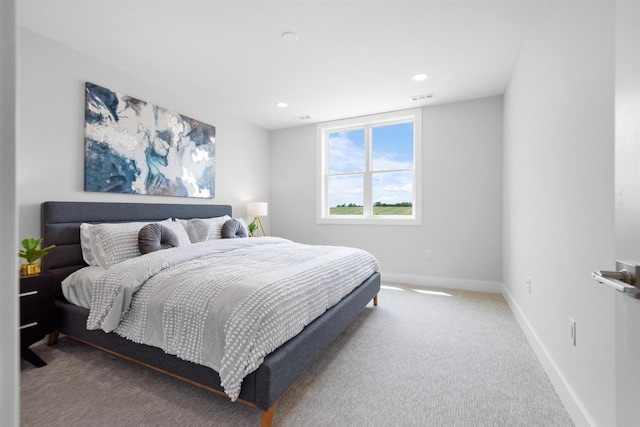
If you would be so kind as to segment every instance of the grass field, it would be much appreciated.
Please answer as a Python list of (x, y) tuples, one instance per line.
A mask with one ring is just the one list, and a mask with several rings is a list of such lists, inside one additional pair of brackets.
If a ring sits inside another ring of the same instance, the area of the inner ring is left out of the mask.
[(333, 215), (362, 215), (363, 213), (363, 207), (330, 207), (330, 214)]
[[(374, 207), (374, 215), (412, 215), (412, 207), (397, 207), (391, 206), (387, 207), (381, 206), (383, 207)], [(363, 215), (363, 207), (330, 207), (330, 215)]]

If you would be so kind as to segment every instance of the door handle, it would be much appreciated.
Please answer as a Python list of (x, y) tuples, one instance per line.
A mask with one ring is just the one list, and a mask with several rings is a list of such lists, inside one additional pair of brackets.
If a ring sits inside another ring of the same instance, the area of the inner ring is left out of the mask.
[(639, 292), (640, 294), (640, 289), (639, 289), (620, 280), (615, 278), (607, 277), (606, 273), (611, 273), (609, 272), (597, 271), (591, 273), (593, 279), (603, 284), (608, 285), (621, 292), (631, 294), (636, 297)]
[(635, 298), (640, 299), (640, 289), (636, 287), (636, 280), (640, 273), (640, 266), (630, 262), (624, 261), (616, 261), (616, 271), (597, 271), (591, 273), (592, 278), (600, 283), (608, 285), (625, 294)]

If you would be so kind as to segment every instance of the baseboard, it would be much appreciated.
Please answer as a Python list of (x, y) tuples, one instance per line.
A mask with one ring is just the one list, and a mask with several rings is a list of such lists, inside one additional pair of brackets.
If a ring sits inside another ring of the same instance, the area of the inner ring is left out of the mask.
[(502, 294), (510, 308), (527, 339), (564, 406), (576, 427), (589, 426), (596, 426), (596, 424), (588, 414), (584, 406), (572, 389), (564, 376), (542, 342), (505, 286), (502, 286)]
[(412, 285), (423, 287), (431, 287), (452, 289), (484, 292), (501, 294), (503, 287), (501, 283), (495, 282), (475, 280), (466, 279), (450, 278), (423, 276), (404, 274), (381, 272), (381, 278), (382, 282)]

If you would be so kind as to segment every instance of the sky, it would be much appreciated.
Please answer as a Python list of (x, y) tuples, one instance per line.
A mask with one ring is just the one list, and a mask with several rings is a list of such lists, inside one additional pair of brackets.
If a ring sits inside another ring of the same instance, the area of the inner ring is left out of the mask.
[[(413, 168), (413, 123), (408, 123), (397, 124), (373, 127), (371, 132), (372, 136), (372, 153), (371, 160), (372, 182), (372, 198), (373, 202), (389, 203), (412, 202), (412, 170), (405, 171)], [(364, 195), (364, 186), (363, 179), (366, 161), (365, 156), (365, 129), (354, 129), (346, 131), (334, 132), (329, 134), (329, 174), (341, 174), (329, 177), (329, 206), (353, 203), (359, 205), (363, 205)]]

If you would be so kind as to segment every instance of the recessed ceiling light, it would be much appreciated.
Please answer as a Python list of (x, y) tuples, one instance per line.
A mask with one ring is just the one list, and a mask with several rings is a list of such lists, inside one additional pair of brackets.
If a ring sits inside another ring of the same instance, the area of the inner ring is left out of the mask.
[(276, 105), (277, 107), (282, 108), (287, 108), (288, 106), (289, 105), (285, 102), (278, 102)]
[(281, 34), (281, 38), (286, 41), (295, 43), (296, 42), (298, 41), (299, 37), (295, 32), (290, 31), (286, 31)]
[(426, 80), (428, 76), (426, 75), (428, 74), (420, 73), (422, 74), (417, 74), (412, 77), (412, 80), (418, 82), (420, 82)]

